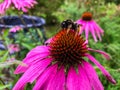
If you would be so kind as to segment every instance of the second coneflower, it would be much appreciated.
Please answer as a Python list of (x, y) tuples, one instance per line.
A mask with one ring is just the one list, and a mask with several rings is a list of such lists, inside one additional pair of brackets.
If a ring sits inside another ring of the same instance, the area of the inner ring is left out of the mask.
[(98, 76), (95, 70), (91, 64), (83, 58), (87, 58), (96, 65), (97, 65), (100, 70), (101, 70), (103, 74), (108, 80), (114, 84), (117, 83), (105, 69), (93, 56), (89, 54), (89, 50), (90, 51), (98, 52), (103, 55), (108, 59), (109, 59), (109, 55), (102, 51), (98, 50), (94, 50), (90, 48), (89, 49), (86, 42), (83, 38), (76, 30), (69, 28), (64, 28), (53, 37), (50, 41), (48, 45), (46, 45), (38, 46), (30, 51), (27, 55), (23, 62), (29, 66), (25, 67), (19, 65), (15, 71), (15, 74), (24, 73), (22, 77), (21, 77), (13, 88), (13, 90), (24, 90), (25, 85), (28, 83), (33, 83), (35, 80), (36, 82), (36, 83), (32, 90), (94, 90), (104, 90), (104, 88), (101, 82), (100, 81)]
[(4, 0), (4, 1), (0, 3), (0, 14), (4, 14), (6, 10), (10, 8), (11, 4), (12, 5), (19, 10), (22, 10), (24, 12), (28, 12), (28, 8), (29, 9), (35, 5), (36, 4), (37, 4), (36, 0)]
[[(81, 19), (80, 19), (75, 22), (82, 25), (80, 34), (84, 32), (85, 32), (85, 36), (87, 41), (88, 39), (89, 33), (91, 33), (93, 37), (95, 42), (99, 41), (98, 40), (99, 38), (100, 42), (102, 40), (101, 35), (103, 35), (104, 32), (102, 28), (93, 20), (92, 13), (88, 12), (84, 12)], [(98, 39), (97, 38), (98, 36)]]

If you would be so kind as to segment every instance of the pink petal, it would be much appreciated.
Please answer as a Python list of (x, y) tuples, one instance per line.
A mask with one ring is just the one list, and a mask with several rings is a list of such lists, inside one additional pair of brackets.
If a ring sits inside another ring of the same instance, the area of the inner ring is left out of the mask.
[(14, 87), (13, 90), (22, 90), (24, 87), (26, 83), (31, 82), (31, 83), (43, 72), (50, 63), (51, 63), (52, 59), (44, 59), (46, 60), (42, 60), (42, 61), (35, 64), (30, 67), (23, 75), (18, 81)]
[(23, 12), (27, 12), (28, 10), (29, 9), (35, 5), (33, 4), (37, 4), (38, 3), (34, 0), (20, 0), (22, 1), (16, 0), (12, 0), (12, 1), (14, 5), (18, 10), (22, 10)]
[[(94, 24), (94, 21), (92, 22), (94, 27), (93, 27), (96, 30), (96, 33), (100, 41), (102, 41), (101, 34), (103, 34), (103, 30), (102, 33), (100, 32), (100, 30), (96, 28), (96, 25)], [(95, 26), (94, 25), (95, 25)]]
[(52, 40), (54, 38), (52, 37), (50, 38), (46, 41), (45, 40), (45, 45), (49, 44)]
[(70, 90), (80, 90), (80, 83), (79, 78), (81, 76), (77, 73), (76, 72), (74, 68), (72, 67), (71, 67), (68, 73), (67, 80), (67, 89)]
[(64, 67), (62, 67), (59, 69), (58, 70), (56, 74), (50, 81), (46, 90), (65, 90), (65, 74)]
[(12, 0), (12, 2), (15, 6), (17, 9), (19, 6), (18, 1), (16, 0)]
[(88, 48), (89, 51), (97, 52), (101, 54), (108, 60), (111, 58), (110, 55), (103, 51), (99, 50), (95, 50), (91, 48)]
[(75, 21), (75, 23), (82, 24), (82, 19), (78, 19), (80, 20)]
[(39, 54), (43, 53), (47, 52), (45, 53), (49, 52), (49, 47), (44, 45), (42, 46), (38, 46), (32, 49), (27, 55), (27, 57), (31, 56), (32, 55), (38, 54), (39, 52)]
[(86, 41), (82, 44), (85, 45), (83, 46), (88, 45), (88, 40), (84, 40)]
[(86, 40), (88, 40), (89, 34), (89, 27), (88, 22), (86, 22), (85, 33)]
[(100, 41), (102, 41), (102, 39), (99, 31), (97, 30), (96, 29), (96, 33)]
[[(92, 86), (94, 90), (104, 90), (104, 88), (101, 82), (100, 81), (98, 76), (96, 72), (92, 66), (92, 64), (91, 66), (88, 62), (84, 61), (83, 62), (82, 61), (83, 65), (82, 69), (86, 74), (88, 78), (91, 85), (91, 88)], [(81, 88), (81, 90), (82, 90), (82, 89)], [(89, 89), (88, 88), (88, 90), (89, 90)]]
[(7, 0), (7, 3), (6, 8), (9, 8), (12, 2), (10, 1), (12, 0)]
[(14, 32), (14, 33), (22, 29), (21, 28), (20, 26), (16, 26), (12, 27), (9, 31), (10, 32)]
[(7, 2), (9, 1), (5, 0), (2, 4), (3, 6), (1, 7), (5, 10), (6, 10)]
[(111, 83), (116, 84), (116, 82), (112, 77), (101, 64), (91, 55), (90, 54), (86, 54), (86, 57), (92, 61), (93, 63), (97, 65), (100, 70), (101, 70), (103, 74)]
[(26, 67), (19, 65), (18, 66), (16, 70), (15, 69), (15, 74), (17, 74), (25, 72), (30, 66), (36, 62), (40, 61), (44, 59), (48, 56), (49, 56), (49, 51), (48, 50), (49, 48), (45, 46), (37, 46), (37, 47), (33, 49), (28, 53), (26, 57), (23, 61), (23, 63), (27, 64), (29, 66)]
[(79, 21), (78, 19), (75, 23), (82, 25), (80, 31), (80, 33), (78, 34), (82, 34), (85, 29), (87, 23), (85, 22), (81, 19)]
[(94, 21), (93, 20), (93, 24), (95, 27), (97, 31), (98, 29), (100, 33), (103, 34), (104, 32), (104, 30)]
[(47, 70), (43, 71), (45, 72), (40, 76), (39, 77), (33, 89), (34, 90), (46, 90), (48, 84), (50, 80), (50, 79), (54, 77), (57, 71), (58, 66), (55, 64), (55, 65), (48, 67)]
[(95, 30), (92, 24), (92, 22), (88, 22), (91, 24), (89, 24), (90, 30), (95, 42), (97, 42), (97, 39), (95, 34)]
[(79, 65), (79, 69), (77, 73), (76, 71), (72, 66), (70, 69), (68, 73), (67, 80), (67, 89), (70, 90), (92, 90), (91, 86), (90, 85), (89, 80), (86, 75), (84, 71), (84, 69), (83, 71), (81, 65)]
[(28, 12), (28, 9), (23, 7), (22, 8), (23, 13), (24, 12)]
[(1, 3), (0, 4), (0, 14), (4, 14), (4, 12), (5, 12), (7, 8), (9, 8), (11, 4), (11, 0), (6, 0)]

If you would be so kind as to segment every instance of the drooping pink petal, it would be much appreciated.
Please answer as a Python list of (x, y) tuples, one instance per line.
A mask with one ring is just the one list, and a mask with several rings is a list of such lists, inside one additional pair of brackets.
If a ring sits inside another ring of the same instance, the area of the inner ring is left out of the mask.
[(95, 50), (91, 48), (88, 48), (89, 51), (97, 52), (101, 54), (108, 60), (110, 59), (110, 55), (103, 51), (99, 50)]
[[(87, 29), (86, 31), (87, 25), (86, 25), (87, 23), (89, 27), (88, 28), (92, 35), (96, 43), (97, 39), (97, 36), (101, 42), (101, 39), (102, 41), (101, 35), (105, 34), (104, 33), (103, 29), (92, 19), (87, 21), (87, 20), (80, 19), (76, 21), (77, 24), (81, 24), (82, 26), (82, 30), (81, 28), (80, 34), (82, 34), (84, 30), (85, 34), (87, 40), (88, 39), (87, 32), (86, 33)], [(85, 25), (85, 23), (86, 23), (86, 24)], [(89, 33), (88, 34), (89, 36)]]
[(116, 84), (116, 82), (112, 77), (101, 64), (91, 55), (90, 54), (86, 54), (86, 57), (91, 61), (98, 66), (98, 67), (102, 72), (103, 74), (111, 83)]
[(38, 78), (36, 83), (33, 89), (34, 90), (47, 90), (48, 82), (49, 84), (50, 79), (54, 77), (57, 71), (58, 66), (56, 64), (54, 65), (49, 67), (44, 71), (42, 75), (38, 76), (40, 77)]
[(102, 41), (101, 35), (99, 31), (97, 30), (96, 29), (96, 33), (100, 41)]
[(65, 73), (63, 65), (60, 69), (58, 69), (57, 73), (55, 75), (50, 81), (46, 90), (65, 90)]
[(93, 24), (92, 26), (92, 22), (88, 22), (90, 23), (89, 26), (90, 30), (95, 42), (97, 42), (97, 39), (95, 33), (96, 29), (95, 31)]
[(27, 64), (29, 66), (25, 67), (20, 65), (19, 64), (15, 71), (15, 74), (17, 74), (25, 72), (30, 66), (36, 62), (38, 62), (39, 60), (39, 62), (44, 59), (47, 58), (48, 54), (49, 56), (49, 51), (48, 50), (49, 48), (45, 46), (37, 46), (37, 47), (31, 50), (26, 56), (26, 57), (23, 61), (23, 63)]
[[(104, 90), (104, 88), (101, 82), (100, 81), (98, 76), (96, 72), (92, 66), (93, 65), (91, 65), (87, 62), (86, 61), (82, 61), (83, 65), (81, 69), (84, 71), (82, 72), (85, 72), (89, 80), (91, 87), (95, 90)], [(81, 72), (81, 74), (82, 74), (82, 73)], [(81, 88), (81, 90), (82, 90), (82, 89)], [(89, 89), (88, 88), (88, 90), (89, 90)]]
[(104, 32), (104, 31), (93, 19), (93, 24), (97, 31), (98, 30), (102, 35)]
[(102, 41), (101, 34), (103, 34), (104, 31), (101, 32), (100, 30), (96, 28), (96, 25), (95, 27), (94, 24), (95, 26), (94, 22), (96, 21), (93, 21), (92, 24), (93, 24), (94, 28), (93, 26), (94, 30), (95, 30), (98, 37), (100, 41)]
[(72, 66), (70, 69), (67, 76), (67, 89), (70, 90), (92, 90), (91, 86), (90, 85), (89, 80), (86, 75), (86, 74), (82, 68), (81, 64), (80, 66), (79, 64), (79, 68), (77, 73), (76, 71)]
[(86, 22), (85, 33), (86, 40), (88, 40), (89, 34), (89, 27), (88, 22)]
[(22, 90), (24, 87), (26, 83), (31, 82), (31, 83), (37, 78), (38, 78), (39, 75), (45, 70), (47, 66), (51, 63), (52, 59), (44, 59), (46, 60), (42, 60), (41, 62), (38, 62), (30, 67), (23, 75), (16, 84), (13, 89), (14, 90)]

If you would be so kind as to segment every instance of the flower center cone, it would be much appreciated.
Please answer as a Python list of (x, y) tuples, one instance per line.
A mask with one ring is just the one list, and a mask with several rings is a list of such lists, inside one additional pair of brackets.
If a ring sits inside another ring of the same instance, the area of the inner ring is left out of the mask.
[(88, 21), (92, 20), (92, 13), (88, 12), (84, 12), (82, 16), (82, 19), (86, 21)]
[(50, 51), (51, 53), (51, 57), (61, 65), (67, 66), (66, 65), (72, 66), (71, 65), (73, 66), (81, 62), (82, 58), (83, 56), (84, 58), (84, 54), (88, 51), (87, 49), (87, 45), (86, 47), (85, 41), (81, 35), (75, 33), (77, 32), (73, 30), (70, 30), (68, 33), (67, 28), (66, 30), (62, 30), (58, 33), (57, 33), (50, 44), (50, 49), (51, 47)]

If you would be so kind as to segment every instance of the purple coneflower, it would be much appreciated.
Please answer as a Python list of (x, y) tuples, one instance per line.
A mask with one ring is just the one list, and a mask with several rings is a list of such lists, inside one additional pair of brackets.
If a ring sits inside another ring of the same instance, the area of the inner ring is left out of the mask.
[(29, 9), (35, 5), (33, 4), (37, 4), (38, 3), (34, 0), (5, 0), (1, 3), (0, 4), (0, 14), (4, 14), (7, 9), (10, 8), (11, 4), (13, 4), (15, 8), (19, 9), (17, 10), (22, 10), (23, 12), (27, 12), (28, 10)]
[(27, 64), (27, 67), (24, 67), (19, 65), (15, 71), (15, 74), (24, 73), (13, 88), (13, 90), (24, 90), (25, 85), (28, 83), (32, 83), (35, 81), (36, 84), (35, 85), (33, 88), (33, 90), (94, 90), (104, 90), (104, 88), (101, 82), (100, 81), (98, 76), (95, 70), (91, 64), (86, 60), (84, 59), (85, 57), (87, 58), (96, 65), (97, 65), (100, 70), (101, 70), (103, 74), (108, 80), (114, 84), (117, 83), (105, 69), (93, 56), (89, 54), (89, 51), (92, 51), (97, 52), (103, 55), (108, 59), (109, 59), (109, 55), (102, 51), (98, 50), (94, 50), (90, 48), (87, 47), (87, 44), (81, 35), (80, 35), (74, 30), (69, 30), (69, 32), (68, 33), (67, 29), (63, 29), (55, 35), (52, 39), (48, 45), (37, 46), (37, 47), (33, 49), (28, 53), (26, 57), (23, 61), (23, 63)]
[(17, 7), (18, 10), (22, 10), (23, 12), (27, 12), (28, 10), (29, 9), (35, 5), (33, 4), (37, 4), (36, 0), (12, 0), (13, 3), (16, 9)]
[(15, 26), (13, 27), (8, 31), (11, 32), (16, 33), (16, 32), (21, 30), (22, 28), (19, 26)]
[[(83, 30), (85, 32), (85, 36), (87, 41), (89, 36), (89, 31), (92, 34), (93, 37), (95, 42), (97, 42), (98, 40), (97, 37), (99, 38), (100, 42), (102, 39), (101, 39), (101, 35), (103, 35), (104, 32), (103, 29), (92, 19), (92, 13), (88, 12), (83, 13), (82, 18), (76, 21), (76, 23), (81, 24), (82, 25), (80, 34), (83, 33)], [(98, 36), (96, 37), (96, 36)]]
[(0, 3), (0, 14), (4, 14), (6, 10), (10, 7), (11, 3), (12, 3), (11, 0), (4, 0), (4, 2)]
[(9, 53), (12, 54), (16, 52), (19, 52), (20, 50), (20, 48), (18, 44), (10, 44), (8, 47)]

